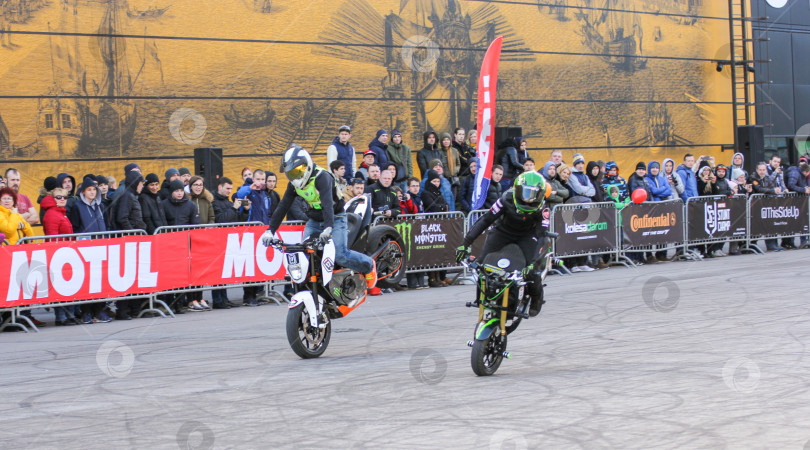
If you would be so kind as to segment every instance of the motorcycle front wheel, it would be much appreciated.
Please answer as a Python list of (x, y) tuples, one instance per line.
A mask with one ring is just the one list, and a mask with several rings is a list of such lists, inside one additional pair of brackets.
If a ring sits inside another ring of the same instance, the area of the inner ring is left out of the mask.
[(286, 321), (286, 332), (289, 344), (295, 354), (304, 359), (316, 358), (322, 355), (326, 349), (329, 343), (331, 335), (331, 322), (327, 323), (325, 328), (312, 327), (308, 312), (303, 304), (300, 304), (293, 308), (289, 309)]
[(473, 345), (471, 357), (471, 365), (475, 374), (479, 376), (488, 376), (494, 374), (499, 367), (503, 359), (503, 354), (506, 349), (507, 337), (498, 332), (491, 334), (486, 340), (475, 340)]

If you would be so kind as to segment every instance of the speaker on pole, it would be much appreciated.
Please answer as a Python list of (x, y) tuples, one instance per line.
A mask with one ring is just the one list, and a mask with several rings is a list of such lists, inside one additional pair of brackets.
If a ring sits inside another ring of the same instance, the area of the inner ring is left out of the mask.
[(737, 134), (737, 146), (738, 152), (742, 153), (745, 161), (745, 169), (751, 174), (755, 172), (757, 163), (766, 159), (765, 151), (764, 132), (764, 127), (759, 125), (750, 125), (748, 126), (737, 126), (736, 130)]
[(219, 179), (223, 176), (223, 171), (222, 148), (196, 148), (194, 151), (194, 173), (204, 178), (205, 187), (211, 192), (216, 192)]

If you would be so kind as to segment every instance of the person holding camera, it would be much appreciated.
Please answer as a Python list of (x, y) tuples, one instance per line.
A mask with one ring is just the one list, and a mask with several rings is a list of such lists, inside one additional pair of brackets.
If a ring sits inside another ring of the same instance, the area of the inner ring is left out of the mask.
[(671, 194), (666, 200), (672, 200), (680, 198), (685, 189), (685, 185), (677, 171), (675, 169), (675, 163), (673, 159), (669, 158), (665, 158), (663, 162), (663, 173), (665, 178), (670, 186)]
[(391, 186), (393, 179), (393, 174), (388, 170), (384, 170), (381, 174), (378, 182), (370, 187), (372, 207), (376, 214), (382, 215), (388, 217), (397, 217), (401, 212), (401, 206), (396, 194), (392, 191)]

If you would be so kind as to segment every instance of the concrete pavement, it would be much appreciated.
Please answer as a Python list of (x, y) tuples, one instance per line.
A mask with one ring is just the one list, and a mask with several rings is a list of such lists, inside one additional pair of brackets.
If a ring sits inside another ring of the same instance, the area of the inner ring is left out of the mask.
[(4, 448), (315, 448), (373, 447), (378, 448), (448, 447), (459, 448), (810, 448), (810, 360), (807, 356), (810, 328), (806, 261), (810, 252), (800, 250), (773, 254), (618, 268), (547, 279), (547, 303), (539, 317), (525, 322), (508, 340), (513, 359), (504, 361), (495, 377), (477, 378), (471, 371), (466, 341), (471, 338), (477, 313), (463, 306), (474, 287), (462, 286), (406, 292), (372, 298), (346, 318), (334, 322), (332, 341), (323, 358), (302, 361), (289, 349), (284, 332), (285, 307), (271, 306), (186, 314), (174, 319), (148, 319), (59, 328), (45, 327), (40, 334), (0, 333), (0, 397), (0, 441)]

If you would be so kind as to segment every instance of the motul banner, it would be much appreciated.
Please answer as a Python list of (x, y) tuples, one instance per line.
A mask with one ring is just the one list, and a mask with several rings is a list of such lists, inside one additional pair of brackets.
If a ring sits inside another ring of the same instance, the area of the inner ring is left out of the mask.
[(711, 239), (731, 239), (741, 240), (746, 238), (747, 232), (747, 200), (745, 196), (733, 197), (711, 197), (703, 197), (691, 198), (687, 203), (687, 211), (689, 219), (688, 228), (688, 238), (690, 242)]
[(683, 203), (679, 201), (668, 201), (666, 202), (645, 202), (640, 204), (630, 203), (621, 211), (623, 241), (624, 245), (633, 247), (682, 243), (684, 238), (683, 223)]
[(772, 196), (768, 195), (764, 196), (755, 195), (750, 198), (750, 231), (751, 237), (803, 234), (808, 233), (810, 218), (808, 214), (808, 196), (802, 195)]
[[(268, 227), (262, 226), (252, 226), (250, 227), (218, 228), (200, 229), (191, 233), (189, 247), (191, 266), (190, 285), (214, 285), (284, 279), (282, 253), (272, 248), (265, 247), (261, 241), (261, 237)], [(298, 243), (302, 241), (303, 226), (282, 225), (278, 232), (279, 237), (286, 243)]]
[(15, 306), (77, 300), (118, 297), (130, 294), (154, 292), (188, 286), (189, 276), (188, 249), (188, 232), (177, 232), (152, 236), (138, 235), (109, 239), (70, 241), (0, 247), (0, 300), (0, 307)]
[(484, 204), (491, 178), (491, 174), (496, 143), (494, 143), (496, 95), (499, 64), (503, 37), (499, 35), (490, 45), (483, 60), (479, 78), (477, 109), (477, 128), (478, 132), (477, 155), (479, 162), (472, 199), (473, 210), (479, 209)]
[[(7, 307), (59, 302), (109, 298), (135, 294), (146, 294), (193, 286), (222, 285), (283, 279), (284, 273), (280, 254), (273, 249), (264, 247), (260, 238), (266, 227), (260, 226), (207, 228), (154, 235), (136, 235), (117, 238), (0, 246), (0, 308)], [(285, 242), (301, 242), (304, 225), (282, 225), (278, 233)]]

